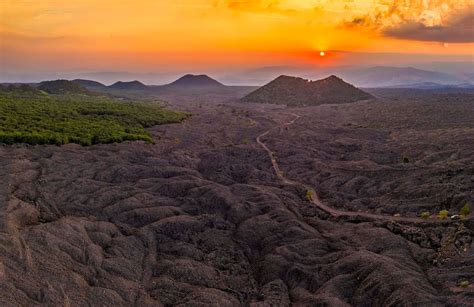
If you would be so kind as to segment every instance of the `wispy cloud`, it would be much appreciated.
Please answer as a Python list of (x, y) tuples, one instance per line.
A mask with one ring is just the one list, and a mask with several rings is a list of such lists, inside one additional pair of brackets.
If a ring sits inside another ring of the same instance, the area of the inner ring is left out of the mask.
[(242, 12), (255, 14), (272, 15), (270, 14), (279, 15), (290, 15), (295, 13), (299, 10), (293, 6), (289, 6), (286, 0), (221, 0), (214, 3), (218, 7), (223, 7), (236, 12)]
[(45, 44), (52, 44), (62, 42), (62, 43), (67, 42), (76, 42), (81, 39), (81, 37), (69, 35), (54, 36), (42, 35), (35, 35), (27, 33), (24, 33), (16, 31), (2, 30), (0, 34), (2, 38), (5, 42), (7, 41), (11, 43), (19, 43), (30, 44), (34, 43)]
[(246, 10), (265, 9), (273, 9), (278, 8), (280, 1), (276, 0), (228, 0), (224, 2), (229, 8), (234, 9)]

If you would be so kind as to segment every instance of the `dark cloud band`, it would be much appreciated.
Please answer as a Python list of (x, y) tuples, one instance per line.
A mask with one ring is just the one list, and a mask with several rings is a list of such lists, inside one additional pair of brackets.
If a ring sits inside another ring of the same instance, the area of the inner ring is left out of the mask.
[(450, 23), (444, 26), (435, 26), (429, 27), (421, 23), (412, 22), (403, 24), (397, 27), (385, 29), (383, 33), (388, 36), (404, 39), (424, 41), (434, 41), (452, 43), (469, 43), (474, 42), (474, 13), (471, 12), (465, 15), (453, 19)]

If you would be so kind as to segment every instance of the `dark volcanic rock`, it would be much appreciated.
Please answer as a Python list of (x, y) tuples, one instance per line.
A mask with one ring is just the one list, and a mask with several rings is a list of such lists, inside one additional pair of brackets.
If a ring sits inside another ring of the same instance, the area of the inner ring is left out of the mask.
[(290, 106), (311, 106), (331, 103), (335, 104), (345, 103), (374, 98), (371, 95), (345, 82), (341, 79), (335, 76), (331, 76), (325, 79), (315, 81), (311, 81), (300, 78), (287, 76), (281, 76), (244, 97), (240, 100), (244, 102), (283, 104)]
[[(152, 127), (156, 145), (139, 142), (99, 145), (87, 147), (71, 144), (63, 146), (0, 146), (0, 305), (159, 306), (351, 306), (411, 305), (430, 306), (469, 306), (472, 301), (472, 286), (465, 289), (457, 287), (459, 280), (473, 280), (472, 220), (433, 226), (334, 220), (306, 200), (298, 189), (277, 180), (267, 153), (254, 142), (258, 135), (292, 118), (291, 112), (301, 112), (261, 104), (255, 107), (238, 103), (232, 105), (200, 104), (182, 104), (195, 115), (180, 124)], [(365, 113), (352, 103), (338, 113), (330, 107), (304, 110), (305, 116), (287, 129), (274, 129), (265, 138), (266, 144), (276, 151), (283, 170), (292, 178), (311, 183), (335, 180), (339, 182), (328, 198), (339, 197), (341, 206), (349, 206), (349, 199), (359, 198), (356, 194), (391, 180), (380, 173), (375, 178), (356, 167), (362, 165), (374, 167), (374, 163), (358, 162), (367, 156), (365, 143), (348, 139), (348, 135), (374, 140), (368, 148), (389, 153), (386, 134), (372, 131), (367, 134), (343, 128), (344, 121)], [(353, 162), (352, 168), (342, 169), (337, 162), (345, 147), (349, 151), (345, 159)], [(453, 171), (450, 178), (469, 187), (470, 179)], [(418, 172), (421, 181), (429, 182), (429, 173)], [(459, 155), (456, 161), (460, 165), (471, 157)], [(415, 188), (421, 192), (425, 187), (421, 184)], [(325, 131), (326, 135), (313, 135)]]

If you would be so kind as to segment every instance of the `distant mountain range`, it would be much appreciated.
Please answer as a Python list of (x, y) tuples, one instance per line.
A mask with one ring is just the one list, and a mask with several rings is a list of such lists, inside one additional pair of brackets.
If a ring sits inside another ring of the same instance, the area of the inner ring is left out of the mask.
[(133, 90), (137, 91), (144, 90), (155, 90), (153, 91), (188, 89), (221, 89), (226, 88), (226, 86), (214, 79), (206, 75), (194, 75), (188, 74), (169, 84), (156, 86), (148, 86), (137, 80), (125, 82), (119, 81), (109, 86), (107, 86), (97, 81), (82, 79), (76, 79), (72, 81), (77, 84), (91, 90), (103, 91), (112, 90)]
[[(349, 83), (361, 88), (403, 88), (426, 89), (474, 89), (474, 73), (451, 74), (435, 71), (423, 70), (411, 67), (392, 67), (382, 66), (367, 68), (355, 68), (347, 67), (343, 68), (325, 69), (305, 67), (278, 66), (280, 67), (269, 67), (246, 71), (238, 75), (230, 75), (221, 79), (231, 84), (244, 84), (244, 80), (253, 80), (246, 84), (259, 83), (263, 84), (282, 75), (287, 75), (286, 71), (293, 75), (297, 75), (307, 79), (316, 80), (335, 73)], [(166, 94), (183, 93), (190, 94), (198, 92), (202, 94), (206, 92), (214, 92), (219, 93), (237, 90), (234, 86), (228, 86), (204, 74), (198, 75), (187, 74), (170, 83), (163, 85), (154, 85), (148, 86), (137, 80), (133, 81), (119, 81), (109, 86), (96, 81), (87, 79), (61, 80), (48, 81), (30, 84), (50, 93), (85, 93), (85, 91), (111, 93), (115, 91), (151, 91), (157, 95)], [(251, 87), (245, 87), (250, 91)]]
[(325, 79), (314, 81), (310, 81), (302, 78), (287, 76), (281, 76), (251, 93), (240, 100), (243, 102), (282, 104), (292, 106), (304, 106), (319, 105), (329, 103), (346, 103), (373, 98), (373, 96), (361, 90), (333, 75)]
[(235, 84), (264, 84), (281, 75), (295, 75), (314, 80), (323, 78), (329, 75), (337, 75), (354, 85), (360, 87), (391, 87), (399, 85), (411, 85), (412, 88), (424, 83), (436, 83), (442, 85), (450, 85), (474, 83), (474, 74), (463, 73), (461, 74), (453, 74), (435, 71), (425, 70), (409, 67), (397, 67), (379, 66), (366, 68), (344, 67), (325, 68), (317, 67), (303, 67), (278, 66), (274, 67), (267, 67), (250, 70), (235, 74), (228, 75), (223, 79), (226, 83)]
[(401, 84), (390, 86), (384, 88), (393, 88), (420, 89), (435, 90), (438, 89), (474, 89), (474, 84), (469, 83), (449, 84), (443, 84), (432, 82), (424, 82), (420, 83)]
[(413, 85), (426, 83), (451, 84), (461, 83), (464, 81), (450, 74), (432, 71), (422, 70), (410, 67), (373, 67), (362, 69), (348, 70), (340, 72), (339, 75), (346, 80), (360, 87), (391, 87), (402, 84), (408, 85), (413, 83)]

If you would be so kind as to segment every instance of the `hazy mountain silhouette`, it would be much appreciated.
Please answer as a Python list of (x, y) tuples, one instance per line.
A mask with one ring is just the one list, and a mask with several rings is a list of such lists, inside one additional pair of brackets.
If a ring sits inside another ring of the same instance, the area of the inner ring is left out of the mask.
[(119, 81), (109, 86), (108, 88), (122, 90), (145, 90), (149, 88), (144, 84), (139, 81), (135, 80), (136, 81), (131, 81), (127, 82)]
[(301, 78), (282, 75), (266, 85), (260, 88), (241, 99), (244, 102), (283, 104), (291, 106), (302, 106), (317, 105), (329, 103), (345, 103), (372, 98), (371, 95), (345, 82), (341, 79), (333, 75), (325, 79), (315, 81), (311, 81)]
[(89, 94), (90, 92), (84, 87), (74, 82), (66, 80), (56, 80), (52, 81), (44, 81), (39, 84), (38, 89), (46, 92), (52, 94), (74, 94), (72, 93), (81, 94)]
[(196, 75), (188, 74), (186, 75), (167, 85), (167, 86), (176, 87), (184, 87), (189, 88), (189, 87), (193, 88), (198, 87), (208, 87), (206, 88), (215, 87), (224, 87), (225, 85), (206, 75)]
[(451, 84), (443, 84), (432, 82), (421, 82), (423, 83), (419, 83), (401, 84), (395, 85), (385, 88), (395, 88), (404, 89), (402, 88), (411, 89), (467, 89), (474, 89), (474, 84), (467, 83)]
[(107, 86), (97, 81), (82, 79), (75, 79), (71, 81), (82, 86), (86, 88), (96, 89), (99, 88), (104, 88)]
[(434, 71), (423, 70), (411, 67), (394, 67), (378, 66), (369, 68), (349, 70), (339, 72), (338, 74), (348, 81), (361, 87), (390, 87), (402, 84), (426, 83), (453, 84), (462, 83), (463, 81), (453, 75), (446, 73)]

